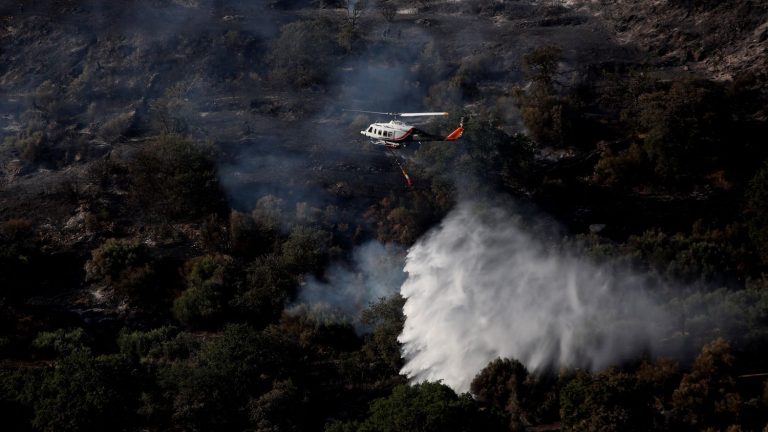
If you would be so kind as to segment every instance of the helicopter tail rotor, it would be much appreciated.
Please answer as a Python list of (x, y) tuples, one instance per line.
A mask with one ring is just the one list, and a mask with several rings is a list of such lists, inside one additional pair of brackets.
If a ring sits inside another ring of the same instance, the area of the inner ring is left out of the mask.
[(445, 139), (447, 141), (455, 141), (459, 139), (463, 136), (464, 130), (463, 123), (464, 119), (462, 117), (459, 127), (449, 134)]

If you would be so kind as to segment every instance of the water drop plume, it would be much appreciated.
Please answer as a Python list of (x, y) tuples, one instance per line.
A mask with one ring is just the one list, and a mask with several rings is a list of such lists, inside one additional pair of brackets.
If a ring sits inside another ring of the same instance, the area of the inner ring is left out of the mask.
[(564, 252), (558, 247), (549, 247), (509, 210), (478, 203), (463, 203), (452, 211), (440, 225), (415, 244), (408, 253), (405, 268), (408, 276), (400, 290), (406, 301), (404, 309), (406, 320), (400, 339), (406, 363), (402, 372), (415, 381), (440, 380), (458, 391), (467, 391), (474, 376), (490, 361), (498, 357), (516, 358), (532, 370), (564, 366), (599, 369), (618, 362), (643, 350), (654, 350), (670, 320), (648, 293), (646, 280), (629, 272), (595, 264), (585, 258)]

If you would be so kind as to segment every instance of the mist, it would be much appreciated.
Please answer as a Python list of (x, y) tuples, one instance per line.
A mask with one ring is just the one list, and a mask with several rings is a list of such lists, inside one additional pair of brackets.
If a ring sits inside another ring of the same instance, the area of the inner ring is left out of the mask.
[(465, 202), (452, 211), (439, 226), (419, 240), (409, 251), (404, 268), (408, 275), (400, 290), (404, 298), (405, 327), (399, 338), (406, 363), (401, 372), (415, 382), (441, 380), (457, 391), (468, 391), (472, 380), (479, 371), (497, 357), (518, 359), (534, 372), (564, 366), (598, 370), (644, 352), (654, 353), (660, 349), (662, 335), (672, 320), (650, 296), (646, 279), (637, 275), (592, 263), (584, 258), (546, 247), (544, 242), (530, 234), (515, 214), (499, 207)]

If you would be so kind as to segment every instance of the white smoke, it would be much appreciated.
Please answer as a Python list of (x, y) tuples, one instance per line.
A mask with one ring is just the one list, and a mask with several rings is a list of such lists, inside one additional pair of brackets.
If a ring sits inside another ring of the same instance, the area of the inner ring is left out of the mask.
[(402, 372), (414, 381), (441, 380), (459, 392), (467, 391), (474, 376), (493, 359), (500, 357), (519, 359), (531, 370), (563, 366), (600, 369), (646, 349), (651, 349), (661, 341), (660, 334), (671, 320), (650, 298), (643, 279), (557, 250), (548, 250), (541, 241), (524, 232), (518, 218), (499, 208), (464, 203), (453, 210), (439, 226), (412, 247), (406, 259), (407, 278), (400, 291), (406, 299), (404, 310), (406, 317), (403, 333), (399, 336), (406, 362)]
[(307, 307), (312, 311), (329, 311), (342, 314), (347, 320), (354, 322), (362, 311), (379, 300), (394, 295), (404, 281), (403, 266), (403, 249), (396, 245), (383, 245), (375, 240), (356, 247), (353, 252), (351, 262), (335, 264), (326, 270), (324, 282), (310, 275), (300, 292), (295, 307)]

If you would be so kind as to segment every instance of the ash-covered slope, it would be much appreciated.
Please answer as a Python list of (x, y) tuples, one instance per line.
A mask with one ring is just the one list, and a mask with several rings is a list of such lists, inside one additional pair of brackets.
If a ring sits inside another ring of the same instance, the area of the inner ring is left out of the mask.
[(695, 71), (717, 80), (730, 80), (746, 73), (764, 75), (768, 69), (768, 3), (757, 0), (656, 0), (652, 1), (632, 0), (607, 1), (591, 0), (573, 0), (568, 2), (574, 8), (586, 10), (603, 19), (622, 42), (639, 46), (656, 62), (661, 65)]
[(392, 164), (364, 146), (356, 131), (376, 118), (341, 116), (341, 107), (393, 111), (416, 110), (424, 108), (466, 110), (483, 118), (490, 111), (504, 120), (498, 125), (508, 131), (523, 130), (510, 91), (523, 80), (520, 64), (523, 54), (541, 45), (556, 44), (563, 47), (564, 62), (573, 66), (564, 79), (577, 80), (582, 66), (589, 62), (633, 62), (633, 50), (615, 45), (610, 35), (584, 13), (526, 2), (503, 5), (485, 2), (439, 3), (418, 10), (401, 5), (390, 22), (371, 4), (349, 36), (350, 17), (340, 4), (320, 8), (314, 4), (298, 2), (194, 1), (138, 1), (111, 3), (82, 0), (4, 3), (0, 12), (4, 23), (0, 31), (0, 138), (0, 166), (6, 187), (33, 187), (47, 171), (79, 166), (106, 157), (126, 158), (146, 138), (162, 133), (177, 133), (213, 142), (222, 149), (223, 172), (237, 202), (243, 189), (280, 194), (287, 187), (308, 190), (305, 195), (349, 195), (378, 196), (403, 184)]

